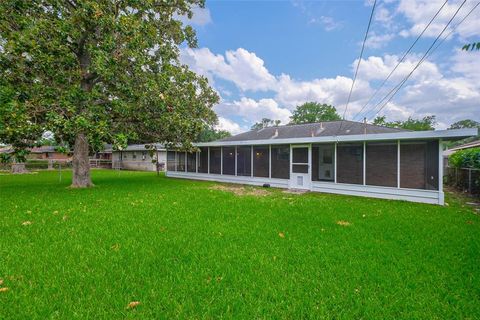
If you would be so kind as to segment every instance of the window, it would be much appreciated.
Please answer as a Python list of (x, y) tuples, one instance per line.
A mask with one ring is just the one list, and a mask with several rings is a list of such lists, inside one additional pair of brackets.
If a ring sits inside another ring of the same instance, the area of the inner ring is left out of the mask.
[(369, 185), (380, 186), (397, 187), (397, 151), (398, 147), (396, 142), (390, 142), (386, 143), (367, 143), (366, 148), (366, 184)]
[(335, 180), (335, 144), (318, 144), (312, 146), (312, 181), (327, 181), (331, 182)]
[(431, 190), (438, 190), (438, 141), (419, 141), (417, 142), (402, 142), (400, 146), (400, 187), (403, 188), (424, 189)]
[(187, 152), (187, 172), (196, 172), (196, 159), (197, 153), (193, 152), (189, 152), (188, 154)]
[(136, 160), (136, 152), (133, 152), (132, 157), (133, 160)]
[(221, 172), (221, 147), (210, 147), (210, 173), (213, 174), (220, 174)]
[(251, 146), (241, 146), (237, 147), (237, 175), (240, 176), (251, 176)]
[(253, 176), (258, 177), (269, 177), (269, 147), (267, 146), (256, 146), (254, 147), (253, 148)]
[(167, 151), (167, 171), (175, 171), (175, 161), (176, 157), (175, 155), (175, 151)]
[(235, 175), (235, 147), (223, 147), (223, 169), (222, 173), (225, 175)]
[(271, 177), (281, 179), (289, 179), (290, 175), (290, 145), (271, 145)]
[(147, 155), (146, 151), (143, 151), (142, 154), (142, 159), (143, 161), (146, 160), (146, 153)]
[(363, 184), (363, 144), (337, 144), (337, 182), (340, 183), (359, 184)]
[(200, 147), (200, 150), (198, 160), (199, 160), (198, 167), (198, 172), (201, 173), (208, 173), (208, 147)]

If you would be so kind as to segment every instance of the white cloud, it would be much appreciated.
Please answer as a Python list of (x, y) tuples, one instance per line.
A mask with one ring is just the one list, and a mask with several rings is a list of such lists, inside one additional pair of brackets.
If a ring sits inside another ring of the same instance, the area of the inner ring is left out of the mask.
[(284, 124), (289, 122), (289, 118), (292, 114), (288, 109), (280, 107), (278, 103), (273, 99), (270, 98), (257, 100), (244, 97), (239, 100), (230, 102), (226, 101), (221, 103), (215, 107), (215, 111), (222, 117), (241, 117), (246, 123), (251, 124), (264, 118), (268, 118), (274, 120), (281, 120)]
[[(400, 33), (404, 36), (415, 36), (419, 35), (444, 2), (443, 0), (431, 1), (433, 0), (401, 0), (396, 11), (404, 16), (413, 25), (406, 29)], [(448, 2), (427, 30), (424, 35), (431, 37), (436, 37), (441, 31), (457, 10), (462, 2), (461, 0), (456, 0)], [(480, 11), (474, 11), (465, 22), (459, 26), (454, 33), (463, 38), (480, 35)], [(472, 8), (477, 3), (470, 1), (463, 6), (450, 26), (443, 35), (448, 34), (452, 29)]]
[[(224, 54), (214, 54), (207, 48), (182, 50), (182, 59), (194, 70), (212, 79), (222, 79), (233, 83), (244, 96), (238, 99), (224, 100), (214, 108), (220, 118), (219, 127), (234, 133), (247, 130), (255, 122), (259, 121), (263, 118), (278, 119), (287, 124), (292, 111), (296, 106), (308, 101), (315, 101), (335, 105), (339, 113), (343, 113), (353, 78), (342, 76), (304, 80), (298, 80), (285, 73), (277, 76), (271, 74), (260, 57), (242, 48), (228, 51)], [(474, 118), (478, 113), (478, 101), (480, 101), (480, 76), (476, 71), (480, 66), (480, 52), (469, 52), (459, 51), (450, 59), (451, 63), (442, 68), (431, 60), (424, 61), (397, 95), (382, 111), (391, 120), (402, 120), (410, 116), (419, 117), (435, 114), (440, 125), (465, 118)], [(351, 118), (358, 113), (374, 92), (373, 87), (385, 78), (399, 61), (399, 56), (395, 55), (368, 56), (362, 60), (358, 76), (348, 108), (347, 118)], [(412, 53), (401, 63), (385, 87), (365, 110), (367, 111), (414, 68), (421, 56)], [(263, 91), (264, 98), (254, 99), (248, 96), (249, 92)], [(355, 60), (351, 65), (352, 75), (357, 63)], [(367, 114), (370, 120), (374, 115), (374, 111)], [(363, 112), (356, 119), (365, 116)]]
[(375, 33), (376, 32), (372, 32), (368, 37), (364, 45), (368, 48), (377, 49), (382, 48), (389, 44), (389, 43), (395, 36), (395, 34), (391, 33), (384, 34), (380, 35)]
[(225, 53), (225, 56), (221, 55), (215, 55), (207, 48), (195, 49), (187, 48), (181, 50), (181, 61), (189, 65), (195, 71), (210, 78), (214, 76), (226, 80), (233, 82), (238, 88), (244, 91), (266, 91), (271, 89), (275, 82), (275, 77), (271, 75), (264, 65), (264, 61), (252, 53), (240, 47), (234, 51), (230, 50)]
[(333, 31), (333, 30), (341, 28), (343, 25), (341, 22), (337, 21), (332, 17), (328, 16), (321, 16), (318, 18), (313, 17), (308, 20), (309, 24), (321, 24), (326, 31)]
[(234, 135), (248, 130), (248, 128), (244, 128), (240, 127), (240, 125), (235, 122), (223, 117), (218, 117), (218, 124), (216, 127), (217, 130), (224, 130), (229, 132)]

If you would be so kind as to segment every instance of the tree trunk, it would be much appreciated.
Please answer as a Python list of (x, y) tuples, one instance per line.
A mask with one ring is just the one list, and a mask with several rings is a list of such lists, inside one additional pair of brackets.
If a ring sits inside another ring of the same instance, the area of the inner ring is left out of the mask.
[(13, 162), (11, 166), (11, 172), (14, 174), (21, 174), (26, 173), (29, 171), (26, 169), (25, 162)]
[(89, 154), (89, 147), (87, 139), (84, 133), (79, 133), (76, 137), (75, 142), (73, 158), (73, 167), (72, 188), (84, 188), (93, 186), (90, 175)]

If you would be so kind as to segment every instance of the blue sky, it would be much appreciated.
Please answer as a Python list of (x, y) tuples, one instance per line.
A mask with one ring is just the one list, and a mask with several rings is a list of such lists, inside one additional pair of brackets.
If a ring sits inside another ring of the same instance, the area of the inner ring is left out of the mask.
[[(373, 1), (207, 1), (206, 9), (196, 9), (194, 17), (189, 22), (197, 31), (198, 49), (182, 48), (181, 59), (195, 71), (206, 76), (222, 98), (215, 109), (219, 117), (219, 127), (236, 133), (246, 130), (263, 117), (282, 120), (285, 124), (296, 105), (309, 101), (333, 104), (343, 113)], [(449, 28), (442, 36), (453, 33), (415, 72), (405, 86), (379, 114), (393, 120), (405, 119), (409, 116), (419, 117), (436, 114), (439, 128), (445, 128), (454, 121), (466, 118), (479, 120), (480, 76), (471, 71), (480, 68), (480, 53), (459, 51), (463, 43), (480, 39), (480, 8), (478, 8), (456, 29)], [(413, 42), (444, 1), (408, 0), (384, 0), (378, 1), (359, 73), (347, 114), (348, 119), (372, 118), (376, 114), (375, 105), (386, 93), (409, 73), (460, 5), (462, 1), (450, 0), (403, 63), (399, 67), (376, 100), (364, 109), (371, 112), (357, 114), (399, 60), (403, 53)], [(454, 27), (477, 2), (468, 0), (450, 26)]]

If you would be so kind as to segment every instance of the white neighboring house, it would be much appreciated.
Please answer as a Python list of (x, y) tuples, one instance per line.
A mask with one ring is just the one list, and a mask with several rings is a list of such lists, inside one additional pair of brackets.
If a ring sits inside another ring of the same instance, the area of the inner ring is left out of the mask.
[(115, 169), (136, 170), (141, 171), (156, 171), (157, 159), (158, 158), (159, 171), (165, 171), (166, 159), (166, 150), (163, 145), (158, 143), (154, 144), (157, 150), (151, 157), (151, 151), (145, 147), (151, 144), (139, 144), (129, 145), (123, 150), (112, 150), (112, 168)]

